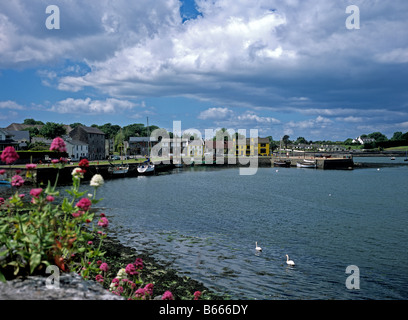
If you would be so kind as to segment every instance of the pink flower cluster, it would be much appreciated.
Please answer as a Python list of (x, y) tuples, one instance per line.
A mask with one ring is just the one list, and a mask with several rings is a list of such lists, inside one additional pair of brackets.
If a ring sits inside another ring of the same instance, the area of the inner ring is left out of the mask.
[(19, 187), (21, 187), (24, 183), (25, 182), (23, 178), (21, 176), (17, 175), (13, 176), (11, 181), (11, 185), (18, 188)]
[(82, 159), (81, 161), (80, 159), (79, 165), (78, 163), (79, 167), (83, 168), (84, 166), (85, 168), (89, 167), (89, 161), (86, 159)]
[(107, 263), (101, 263), (99, 269), (105, 272), (107, 272), (109, 269), (109, 267)]
[(127, 274), (132, 275), (138, 275), (139, 273), (143, 268), (143, 261), (141, 258), (137, 258), (134, 263), (130, 264), (127, 265), (125, 269)]
[(39, 197), (41, 194), (43, 190), (42, 188), (33, 188), (35, 189), (31, 189), (30, 194), (32, 196), (35, 198), (39, 198)]
[(104, 228), (107, 228), (109, 224), (109, 222), (107, 218), (105, 217), (101, 217), (99, 221), (98, 222), (98, 226), (100, 226)]
[(84, 211), (88, 211), (92, 204), (92, 202), (87, 198), (82, 198), (77, 202), (76, 207), (77, 207), (82, 210)]
[(162, 300), (174, 300), (174, 297), (172, 293), (170, 292), (172, 291), (166, 291), (163, 295), (161, 299)]
[(5, 164), (10, 164), (18, 160), (19, 156), (15, 150), (14, 147), (9, 146), (4, 149), (1, 155), (1, 161), (7, 163)]
[(26, 164), (26, 169), (31, 170), (36, 168), (38, 166), (35, 164)]
[(52, 141), (50, 149), (52, 151), (64, 152), (67, 152), (66, 145), (63, 139), (59, 137), (57, 137)]
[(135, 298), (144, 300), (148, 297), (152, 297), (153, 293), (153, 286), (154, 286), (151, 282), (144, 287), (145, 288), (140, 288), (135, 291), (134, 296)]

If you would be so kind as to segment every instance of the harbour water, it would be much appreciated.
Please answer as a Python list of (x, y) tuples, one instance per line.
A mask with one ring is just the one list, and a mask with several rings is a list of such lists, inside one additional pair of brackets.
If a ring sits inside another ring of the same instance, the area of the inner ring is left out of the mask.
[[(408, 299), (408, 256), (406, 248), (408, 241), (408, 199), (406, 195), (408, 166), (349, 170), (324, 170), (289, 168), (260, 168), (255, 176), (240, 176), (238, 169), (199, 167), (178, 170), (158, 176), (130, 178), (107, 181), (98, 191), (98, 196), (104, 198), (100, 204), (110, 219), (111, 230), (115, 230), (117, 237), (125, 244), (151, 253), (155, 257), (172, 264), (180, 273), (200, 281), (213, 290), (229, 294), (232, 299)], [(359, 271), (359, 289), (347, 289), (346, 284), (347, 278), (358, 274), (346, 274), (346, 268), (351, 265), (357, 266)], [(296, 267), (287, 267), (285, 254), (296, 262)], [(255, 241), (264, 249), (260, 253), (255, 250)]]
[[(355, 158), (354, 162), (369, 162), (378, 166), (352, 170), (324, 170), (293, 168), (259, 168), (257, 174), (252, 176), (239, 176), (239, 168), (197, 167), (177, 169), (165, 174), (108, 180), (97, 190), (97, 196), (104, 199), (97, 205), (108, 215), (110, 223), (109, 231), (125, 244), (143, 252), (148, 252), (185, 275), (200, 281), (217, 292), (226, 293), (233, 299), (408, 299), (408, 254), (406, 248), (408, 241), (408, 202), (407, 191), (408, 167), (402, 158)], [(348, 277), (357, 275), (346, 273), (346, 268), (351, 265), (359, 268), (359, 289), (348, 289), (345, 284)], [(286, 253), (296, 262), (295, 268), (286, 266)], [(262, 253), (255, 250), (255, 241), (263, 248)], [(92, 188), (85, 182), (82, 188), (92, 192)], [(402, 166), (385, 166), (391, 163)]]

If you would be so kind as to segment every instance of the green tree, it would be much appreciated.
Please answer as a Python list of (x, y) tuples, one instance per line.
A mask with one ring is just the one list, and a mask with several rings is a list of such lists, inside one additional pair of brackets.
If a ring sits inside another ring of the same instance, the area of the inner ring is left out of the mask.
[(27, 118), (29, 119), (25, 119), (23, 122), (23, 124), (28, 125), (43, 125), (45, 124), (41, 121), (37, 121), (31, 118)]
[(121, 129), (122, 128), (118, 125), (112, 125), (111, 123), (107, 123), (101, 126), (97, 125), (92, 125), (92, 127), (95, 127), (101, 130), (101, 131), (105, 133), (106, 137), (106, 138), (110, 139), (114, 139), (114, 138), (116, 135)]
[(79, 126), (85, 126), (81, 123), (78, 122), (74, 123), (73, 123), (69, 125), (72, 129), (74, 129)]
[(48, 122), (40, 129), (39, 134), (49, 139), (53, 139), (59, 136), (65, 135), (66, 134), (66, 130), (63, 124), (59, 124), (52, 122)]
[(376, 142), (387, 141), (388, 139), (385, 135), (380, 132), (376, 132), (369, 134), (368, 137), (374, 139), (375, 139)]
[(295, 143), (298, 144), (306, 144), (308, 143), (306, 139), (303, 137), (298, 137)]
[(125, 138), (124, 134), (122, 130), (119, 130), (115, 136), (114, 139), (114, 149), (116, 152), (120, 152), (123, 151), (124, 144)]
[(284, 135), (282, 139), (282, 141), (285, 146), (285, 148), (287, 148), (288, 144), (292, 142), (289, 140), (290, 136), (288, 135)]
[(392, 135), (394, 136), (390, 139), (394, 141), (403, 140), (402, 138), (403, 134), (402, 132), (396, 132)]

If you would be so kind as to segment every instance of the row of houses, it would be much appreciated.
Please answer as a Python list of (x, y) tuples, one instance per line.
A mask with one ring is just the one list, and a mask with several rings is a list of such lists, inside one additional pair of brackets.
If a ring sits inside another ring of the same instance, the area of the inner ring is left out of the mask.
[[(66, 128), (67, 134), (62, 137), (66, 144), (68, 156), (75, 159), (86, 158), (90, 160), (100, 160), (105, 159), (107, 155), (106, 150), (111, 150), (106, 147), (106, 143), (105, 134), (97, 128), (92, 127), (80, 126), (73, 129), (68, 126)], [(30, 138), (30, 133), (26, 129), (31, 125), (16, 124), (12, 124), (8, 127), (0, 130), (0, 151), (4, 150), (5, 147), (12, 146), (17, 150), (25, 150), (30, 143), (41, 143), (46, 146), (50, 146), (53, 140), (40, 137), (36, 137)]]
[[(270, 143), (268, 138), (249, 138), (241, 140), (232, 139), (234, 141), (193, 140), (182, 138), (168, 139), (164, 138), (159, 141), (155, 138), (151, 137), (130, 137), (128, 141), (124, 141), (122, 148), (122, 153), (127, 155), (138, 156), (145, 156), (149, 154), (149, 151), (155, 151), (158, 156), (170, 156), (176, 152), (186, 156), (197, 157), (204, 156), (205, 153), (210, 152), (217, 155), (255, 156), (253, 155), (266, 156), (270, 155)], [(99, 160), (106, 159), (114, 153), (114, 143), (113, 139), (106, 139), (105, 134), (96, 127), (78, 126), (73, 129), (68, 126), (66, 127), (67, 135), (62, 137), (66, 144), (68, 156), (74, 159), (87, 158), (90, 160)], [(30, 138), (29, 132), (25, 130), (28, 125), (16, 124), (12, 124), (8, 127), (0, 130), (0, 150), (2, 150), (7, 146), (14, 146), (17, 150), (26, 149), (30, 143), (40, 142), (47, 146), (51, 145), (52, 140), (39, 137)]]

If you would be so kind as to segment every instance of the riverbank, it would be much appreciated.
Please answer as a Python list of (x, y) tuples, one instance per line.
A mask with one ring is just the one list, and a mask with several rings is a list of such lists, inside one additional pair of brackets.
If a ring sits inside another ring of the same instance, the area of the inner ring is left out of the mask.
[(124, 246), (113, 236), (104, 239), (101, 250), (106, 252), (103, 260), (108, 264), (109, 270), (105, 277), (108, 281), (103, 284), (98, 283), (92, 279), (86, 280), (74, 273), (65, 273), (60, 275), (59, 284), (59, 289), (47, 288), (47, 276), (30, 276), (25, 278), (21, 277), (11, 279), (5, 283), (0, 283), (0, 300), (116, 300), (124, 298), (115, 295), (108, 291), (111, 280), (116, 277), (118, 271), (139, 258), (143, 259), (143, 269), (141, 272), (141, 278), (144, 284), (153, 283), (153, 297), (159, 300), (165, 291), (171, 291), (175, 300), (193, 300), (195, 291), (201, 291), (200, 300), (225, 300), (229, 297), (215, 293), (207, 288), (201, 283), (188, 277), (179, 275), (177, 271), (169, 264), (166, 264), (151, 257), (148, 252), (137, 253), (134, 249)]
[[(141, 278), (144, 284), (150, 283), (154, 283), (154, 291), (153, 296), (157, 296), (161, 295), (167, 290), (171, 291), (176, 300), (192, 300), (194, 297), (194, 292), (199, 291), (202, 293), (201, 299), (210, 300), (223, 300), (229, 297), (214, 292), (206, 287), (200, 282), (186, 276), (181, 275), (174, 269), (170, 263), (159, 261), (150, 255), (147, 248), (140, 247), (140, 253), (134, 249), (124, 245), (114, 236), (110, 236), (103, 241), (101, 250), (106, 252), (103, 260), (108, 264), (110, 268), (107, 277), (113, 280), (120, 268), (125, 268), (127, 264), (132, 263), (138, 258), (142, 258), (144, 267), (141, 273)], [(107, 290), (109, 284), (104, 284)]]

